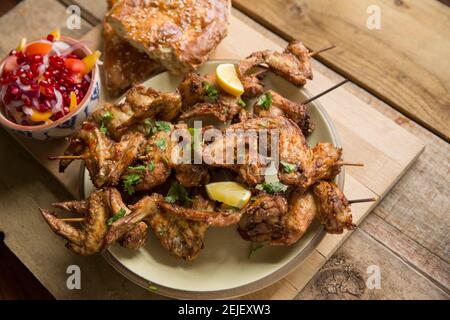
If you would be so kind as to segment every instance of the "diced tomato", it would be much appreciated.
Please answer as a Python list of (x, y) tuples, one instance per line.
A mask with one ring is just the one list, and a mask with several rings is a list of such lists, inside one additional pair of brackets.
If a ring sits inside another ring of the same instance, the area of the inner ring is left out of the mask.
[(27, 56), (37, 55), (41, 55), (43, 56), (48, 54), (52, 49), (52, 45), (48, 43), (38, 42), (37, 43), (33, 43), (28, 45), (25, 49), (25, 52)]
[(3, 68), (3, 73), (10, 73), (14, 71), (17, 67), (18, 66), (17, 61), (17, 56), (13, 55), (14, 56), (10, 56), (5, 60)]
[(76, 74), (84, 74), (86, 68), (86, 64), (82, 60), (70, 58), (66, 58), (68, 59), (65, 59), (65, 64), (68, 69), (73, 73)]

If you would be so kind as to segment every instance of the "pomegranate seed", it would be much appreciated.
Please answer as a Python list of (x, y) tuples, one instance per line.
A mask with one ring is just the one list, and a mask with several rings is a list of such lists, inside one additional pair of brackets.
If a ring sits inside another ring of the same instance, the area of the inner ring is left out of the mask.
[(12, 73), (9, 77), (9, 81), (12, 82), (16, 82), (17, 78), (17, 76), (13, 74)]
[(39, 75), (39, 64), (32, 64), (30, 67), (31, 71), (33, 75), (33, 77), (35, 77)]
[(31, 102), (30, 98), (26, 97), (28, 96), (23, 96), (22, 99), (25, 105), (25, 106), (30, 107), (32, 106), (32, 102)]
[(10, 86), (10, 91), (11, 95), (12, 95), (16, 97), (20, 92), (19, 88), (15, 86), (11, 87)]
[(51, 34), (50, 33), (47, 37), (47, 40), (51, 42), (55, 41), (54, 40), (54, 36)]

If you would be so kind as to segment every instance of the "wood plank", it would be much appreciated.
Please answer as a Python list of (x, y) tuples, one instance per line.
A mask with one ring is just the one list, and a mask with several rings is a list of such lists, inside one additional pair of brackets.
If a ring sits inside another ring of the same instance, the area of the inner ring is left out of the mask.
[[(44, 36), (53, 30), (59, 28), (63, 35), (71, 36), (75, 38), (79, 38), (87, 32), (91, 27), (86, 21), (82, 20), (81, 29), (69, 30), (66, 26), (66, 20), (68, 16), (65, 11), (66, 7), (62, 5), (55, 0), (40, 0), (39, 5), (34, 1), (24, 1), (20, 3), (5, 15), (1, 19), (1, 25), (2, 35), (0, 43), (0, 56), (3, 56), (17, 46), (21, 38), (26, 37), (28, 40), (37, 39)], [(49, 12), (51, 12), (51, 19), (49, 19)]]
[[(339, 47), (320, 56), (320, 60), (351, 79), (413, 119), (449, 141), (450, 137), (450, 128), (448, 124), (450, 120), (450, 60), (446, 58), (450, 55), (450, 10), (443, 4), (433, 0), (409, 1), (371, 0), (347, 0), (343, 1), (323, 0), (260, 0), (257, 5), (251, 0), (235, 0), (232, 4), (287, 39), (302, 39), (308, 47), (315, 49), (325, 47), (334, 42)], [(366, 10), (371, 5), (378, 5), (381, 11), (382, 23), (382, 30), (369, 30), (366, 26), (367, 15)]]
[[(450, 145), (441, 139), (378, 99), (374, 99), (372, 95), (355, 85), (347, 85), (346, 89), (379, 112), (389, 118), (425, 143), (424, 151), (406, 174), (395, 186), (382, 202), (375, 208), (374, 212), (388, 223), (448, 263), (450, 259), (448, 241), (450, 202), (448, 183)], [(315, 65), (317, 71), (337, 82), (342, 78), (336, 73), (320, 64)], [(382, 242), (388, 242), (390, 239), (383, 239), (383, 235), (373, 235)], [(361, 172), (353, 170), (348, 170), (349, 174), (355, 177)]]
[(370, 215), (362, 224), (360, 228), (382, 243), (407, 263), (413, 266), (438, 286), (448, 293), (450, 293), (450, 265), (446, 262), (407, 236), (391, 225), (387, 223), (377, 215)]
[[(351, 237), (336, 253), (314, 277), (296, 299), (359, 299), (363, 300), (370, 299), (397, 299), (401, 300), (410, 299), (436, 299), (449, 300), (449, 296), (430, 281), (418, 273), (395, 255), (364, 232), (360, 230), (356, 230)], [(381, 274), (381, 289), (367, 289), (366, 282), (368, 278), (367, 268), (372, 265), (378, 266)]]
[(21, 0), (3, 0), (0, 5), (0, 17), (9, 11), (15, 6), (19, 3), (20, 3)]
[(53, 298), (49, 292), (45, 289), (33, 275), (15, 256), (3, 242), (3, 235), (0, 234), (0, 294), (0, 300), (35, 300), (33, 299), (42, 300), (52, 300)]

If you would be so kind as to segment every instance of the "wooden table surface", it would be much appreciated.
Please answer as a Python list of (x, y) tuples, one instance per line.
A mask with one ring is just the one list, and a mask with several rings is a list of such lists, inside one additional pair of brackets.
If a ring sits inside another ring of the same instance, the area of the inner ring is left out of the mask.
[[(449, 114), (450, 108), (450, 10), (444, 3), (433, 0), (260, 0), (254, 9), (250, 0), (235, 0), (234, 6), (285, 39), (301, 38), (309, 48), (318, 48), (330, 43), (337, 43), (338, 49), (322, 55), (315, 67), (333, 79), (350, 78), (355, 84), (348, 87), (354, 94), (424, 141), (426, 148), (418, 160), (381, 203), (298, 295), (298, 299), (415, 299), (419, 298), (450, 299), (450, 179)], [(23, 216), (51, 202), (67, 199), (69, 195), (1, 128), (0, 143), (0, 215), (18, 214), (18, 228), (26, 231), (28, 227)], [(91, 6), (91, 0), (1, 0), (0, 7), (2, 37), (0, 41), (0, 56), (4, 55), (23, 33), (36, 29), (34, 36), (40, 36), (43, 29), (35, 26), (44, 24), (46, 29), (62, 26), (53, 25), (47, 13), (72, 3), (78, 3), (84, 10), (81, 30), (63, 30), (64, 34), (80, 37), (101, 22), (102, 6)], [(7, 268), (0, 267), (0, 298), (46, 298), (51, 296), (10, 252), (5, 246), (0, 245), (1, 262), (8, 261)], [(6, 233), (5, 243), (31, 271), (45, 268), (45, 261), (32, 262), (24, 244)], [(377, 5), (381, 8), (382, 29), (369, 31), (365, 27), (368, 5)], [(366, 287), (367, 267), (377, 264), (381, 271), (381, 289), (371, 290)]]

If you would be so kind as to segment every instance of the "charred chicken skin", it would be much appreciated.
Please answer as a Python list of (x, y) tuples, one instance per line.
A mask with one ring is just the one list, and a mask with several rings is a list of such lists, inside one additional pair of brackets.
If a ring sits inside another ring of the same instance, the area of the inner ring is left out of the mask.
[(238, 230), (243, 239), (254, 242), (265, 242), (271, 245), (291, 245), (296, 243), (305, 233), (315, 218), (319, 219), (324, 228), (327, 233), (341, 234), (346, 230), (351, 230), (355, 227), (352, 221), (352, 217), (348, 201), (343, 194), (333, 182), (320, 181), (312, 187), (312, 191), (305, 193), (294, 191), (286, 198), (282, 196), (262, 194), (257, 199), (250, 207), (244, 215), (240, 223)]
[(251, 82), (252, 83), (259, 82), (249, 74), (251, 69), (262, 64), (266, 64), (270, 70), (294, 84), (298, 86), (304, 86), (308, 80), (312, 80), (313, 76), (310, 61), (310, 51), (299, 41), (294, 41), (289, 44), (283, 53), (267, 50), (254, 53), (244, 60), (239, 63), (238, 69), (240, 77), (243, 83)]

